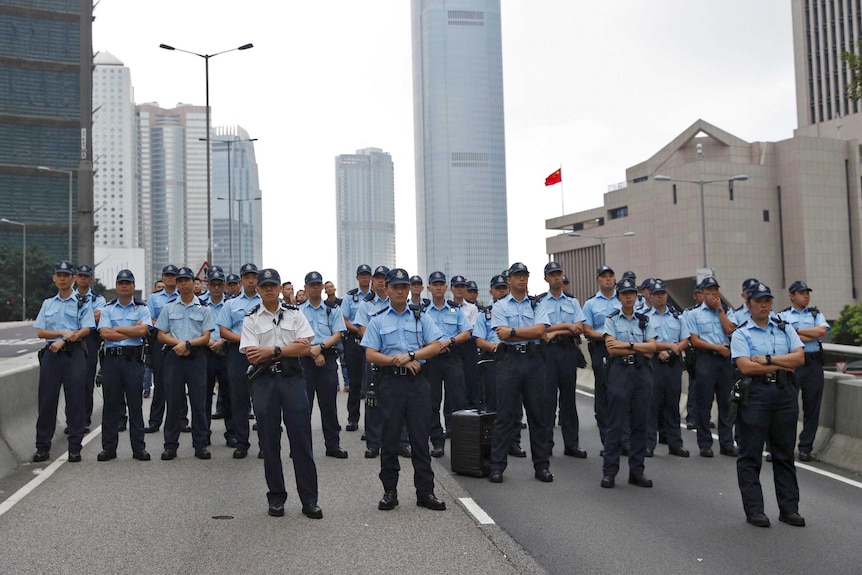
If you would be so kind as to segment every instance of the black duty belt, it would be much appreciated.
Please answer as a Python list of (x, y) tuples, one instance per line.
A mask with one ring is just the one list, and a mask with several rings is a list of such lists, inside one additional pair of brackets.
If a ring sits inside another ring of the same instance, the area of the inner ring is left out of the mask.
[(497, 347), (497, 353), (500, 354), (523, 355), (532, 355), (536, 353), (539, 346), (534, 342), (527, 342), (529, 343), (509, 344), (502, 344)]
[(383, 366), (380, 368), (384, 374), (392, 375), (400, 377), (411, 377), (415, 375), (405, 366), (398, 367), (392, 366)]
[(550, 345), (557, 345), (565, 347), (571, 347), (576, 346), (580, 344), (580, 336), (571, 336), (561, 335), (553, 338), (547, 343)]
[(788, 384), (795, 384), (795, 376), (793, 372), (781, 370), (779, 371), (751, 377), (752, 382), (766, 385), (775, 384), (779, 387), (783, 387)]
[(730, 357), (723, 356), (720, 352), (709, 350), (698, 349), (697, 351), (698, 355), (717, 357), (723, 359), (730, 359)]
[(144, 346), (123, 346), (121, 347), (114, 347), (106, 348), (105, 351), (106, 356), (138, 357), (140, 357)]
[(290, 358), (270, 363), (266, 373), (275, 374), (280, 374), (284, 376), (298, 375), (302, 374), (302, 370), (298, 361), (296, 358)]
[(622, 356), (617, 356), (613, 355), (609, 357), (608, 362), (609, 365), (636, 366), (644, 365), (648, 359), (640, 353), (636, 353)]

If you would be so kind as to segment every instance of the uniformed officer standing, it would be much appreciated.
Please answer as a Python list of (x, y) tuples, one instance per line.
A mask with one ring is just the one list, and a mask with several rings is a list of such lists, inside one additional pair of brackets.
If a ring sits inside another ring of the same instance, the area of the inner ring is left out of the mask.
[(656, 280), (655, 278), (646, 278), (638, 288), (640, 292), (638, 300), (635, 307), (635, 312), (646, 314), (652, 306), (651, 295), (651, 289)]
[(477, 311), (481, 313), (481, 309), (478, 308), (482, 305), (481, 304), (478, 299), (479, 291), (478, 286), (476, 281), (472, 280), (468, 280), (467, 282), (465, 300), (470, 303), (477, 307)]
[(309, 405), (313, 406), (315, 394), (317, 396), (327, 456), (337, 458), (347, 458), (349, 453), (340, 446), (340, 426), (337, 413), (338, 371), (335, 348), (341, 340), (341, 335), (346, 329), (340, 306), (322, 300), (323, 281), (320, 272), (312, 271), (305, 275), (305, 290), (309, 298), (298, 307), (304, 314), (314, 332), (310, 347), (310, 356), (299, 358), (306, 381)]
[(779, 314), (780, 318), (792, 326), (804, 344), (804, 364), (796, 368), (795, 373), (797, 388), (802, 390), (803, 427), (798, 440), (798, 456), (800, 461), (811, 461), (813, 445), (818, 425), (824, 384), (823, 357), (822, 345), (820, 341), (831, 329), (822, 313), (816, 307), (809, 307), (811, 288), (803, 281), (794, 281), (789, 288), (791, 305)]
[(507, 280), (511, 293), (497, 301), (492, 308), (492, 326), (501, 342), (495, 354), (498, 412), (495, 419), (492, 442), (489, 480), (494, 483), (502, 483), (514, 428), (520, 421), (522, 399), (526, 411), (529, 428), (532, 461), (536, 478), (544, 482), (553, 482), (553, 475), (549, 469), (549, 458), (551, 454), (551, 441), (545, 406), (545, 363), (539, 343), (549, 325), (547, 313), (527, 296), (529, 272), (524, 263), (516, 262), (509, 267)]
[(738, 325), (741, 325), (750, 318), (750, 312), (747, 303), (747, 296), (750, 289), (756, 286), (761, 282), (755, 278), (749, 278), (743, 281), (742, 286), (741, 296), (743, 300), (742, 304), (738, 308), (734, 309), (734, 315)]
[(553, 447), (553, 425), (559, 404), (559, 418), (564, 444), (564, 455), (580, 458), (587, 458), (587, 452), (579, 446), (579, 421), (575, 401), (575, 393), (577, 377), (577, 347), (580, 343), (580, 335), (583, 331), (584, 314), (578, 300), (563, 293), (563, 272), (559, 262), (552, 261), (544, 266), (544, 277), (549, 287), (549, 291), (542, 299), (540, 305), (548, 316), (550, 325), (543, 338), (546, 349), (547, 368), (546, 373), (546, 408), (552, 449)]
[[(588, 339), (588, 348), (591, 358), (591, 366), (593, 371), (595, 384), (594, 395), (594, 406), (595, 416), (602, 443), (604, 445), (607, 428), (607, 399), (606, 394), (607, 380), (606, 364), (609, 357), (603, 336), (604, 323), (608, 314), (621, 308), (615, 289), (616, 284), (614, 270), (607, 266), (600, 266), (596, 272), (596, 279), (599, 289), (595, 295), (586, 301), (583, 307), (584, 319), (583, 326), (584, 334)], [(627, 438), (623, 438), (624, 444)]]
[[(166, 397), (163, 368), (165, 354), (162, 348), (162, 344), (157, 341), (157, 332), (154, 327), (149, 334), (152, 352), (153, 390), (148, 425), (145, 429), (145, 433), (154, 433), (159, 431), (165, 415)], [(146, 302), (151, 315), (151, 321), (154, 326), (164, 306), (168, 303), (177, 299), (176, 281), (177, 267), (170, 264), (163, 268), (162, 279), (164, 286), (162, 290), (154, 292)]]
[(194, 273), (187, 267), (182, 267), (177, 270), (176, 280), (179, 297), (165, 305), (158, 318), (155, 327), (159, 330), (158, 340), (167, 347), (163, 367), (167, 400), (167, 410), (164, 432), (164, 450), (161, 456), (162, 461), (176, 459), (180, 433), (184, 427), (183, 412), (186, 406), (186, 387), (191, 406), (192, 438), (195, 456), (200, 459), (210, 459), (211, 455), (206, 445), (208, 438), (208, 415), (206, 411), (206, 356), (204, 352), (215, 326), (210, 309), (203, 306), (193, 292)]
[(426, 307), (429, 300), (422, 297), (422, 294), (424, 290), (424, 283), (422, 277), (418, 275), (414, 275), (410, 277), (410, 292), (409, 303), (420, 306)]
[(231, 299), (240, 295), (242, 288), (239, 276), (235, 274), (227, 274), (225, 282), (225, 289), (228, 299)]
[(623, 429), (627, 421), (630, 426), (629, 478), (628, 483), (643, 487), (652, 487), (653, 482), (644, 475), (644, 458), (646, 454), (646, 436), (652, 390), (652, 375), (649, 362), (656, 350), (656, 333), (647, 316), (634, 311), (637, 295), (637, 288), (631, 279), (623, 279), (616, 285), (616, 293), (622, 306), (621, 310), (610, 313), (605, 320), (604, 333), (607, 351), (610, 355), (607, 380), (608, 426), (604, 448), (603, 477), (600, 484), (605, 488), (614, 488), (616, 475), (619, 471)]
[(423, 362), (437, 355), (443, 348), (440, 342), (443, 335), (429, 317), (418, 308), (409, 309), (407, 303), (410, 283), (408, 273), (399, 267), (387, 272), (385, 283), (388, 303), (387, 308), (370, 318), (362, 340), (362, 345), (366, 350), (367, 361), (379, 369), (379, 393), (377, 410), (382, 413), (383, 429), (380, 478), (385, 492), (377, 507), (381, 510), (392, 510), (398, 505), (397, 490), (400, 466), (398, 462), (398, 449), (402, 428), (406, 424), (412, 451), (411, 458), (414, 470), (414, 483), (418, 506), (434, 510), (445, 510), (446, 504), (434, 494), (434, 476), (430, 461), (429, 444), (429, 414), (431, 410), (429, 387), (425, 379)]
[(771, 448), (774, 480), (780, 514), (779, 520), (794, 526), (805, 526), (805, 519), (798, 513), (799, 493), (793, 454), (798, 409), (797, 389), (794, 382), (794, 370), (805, 362), (802, 342), (794, 329), (770, 316), (773, 297), (769, 288), (760, 282), (749, 291), (748, 304), (752, 316), (733, 333), (731, 345), (733, 358), (739, 371), (751, 379), (747, 402), (744, 396), (738, 407), (738, 421), (740, 441), (740, 451), (737, 463), (737, 475), (747, 522), (758, 527), (768, 527), (770, 522), (764, 511), (763, 494), (759, 477), (764, 442), (768, 442)]
[(67, 260), (56, 263), (52, 279), (59, 292), (55, 296), (44, 300), (33, 326), (37, 331), (37, 337), (47, 340), (48, 345), (40, 351), (40, 363), (38, 393), (38, 414), (36, 426), (36, 452), (32, 459), (34, 463), (49, 460), (52, 441), (55, 431), (60, 388), (63, 387), (68, 431), (69, 462), (80, 462), (86, 415), (85, 408), (85, 391), (86, 363), (84, 341), (87, 336), (96, 326), (91, 305), (82, 299), (75, 297), (72, 291), (73, 267)]
[[(696, 410), (696, 373), (695, 369), (697, 350), (691, 345), (690, 338), (685, 352), (684, 361), (685, 368), (688, 375), (688, 386), (686, 406), (686, 426), (687, 430), (695, 430)], [(685, 309), (681, 316), (685, 323), (687, 334), (689, 323), (689, 317), (692, 311), (698, 308), (703, 302), (703, 295), (701, 285), (698, 283), (695, 287), (693, 293), (693, 297), (695, 304)]]
[[(85, 382), (86, 386), (85, 405), (86, 414), (85, 433), (89, 433), (93, 409), (93, 400), (95, 377), (99, 364), (99, 351), (101, 344), (101, 340), (97, 330), (93, 330), (84, 340), (87, 352), (86, 365), (87, 369)], [(105, 298), (91, 290), (93, 268), (85, 263), (78, 266), (75, 278), (76, 287), (73, 293), (78, 297), (82, 298), (92, 307), (95, 321), (98, 326), (101, 311), (106, 304)]]
[(697, 406), (696, 421), (698, 446), (702, 457), (713, 457), (712, 445), (713, 441), (709, 426), (712, 403), (714, 398), (718, 406), (718, 433), (721, 454), (735, 457), (739, 454), (734, 444), (732, 425), (729, 415), (729, 399), (733, 381), (733, 370), (730, 358), (730, 336), (735, 328), (736, 320), (733, 311), (722, 303), (719, 290), (719, 285), (715, 278), (707, 277), (701, 283), (704, 299), (704, 304), (692, 311), (687, 320), (691, 343), (698, 351), (695, 369), (697, 384), (696, 402)]
[(236, 446), (232, 405), (230, 399), (230, 379), (227, 358), (228, 344), (220, 335), (220, 323), (222, 316), (222, 311), (227, 300), (224, 293), (225, 276), (222, 270), (213, 265), (208, 272), (208, 297), (205, 305), (210, 309), (216, 328), (211, 336), (206, 348), (207, 366), (207, 377), (206, 410), (208, 417), (208, 438), (211, 437), (211, 420), (216, 418), (212, 410), (213, 396), (216, 382), (218, 382), (218, 391), (220, 402), (217, 411), (220, 417), (224, 419), (226, 428), (225, 435), (226, 444), (231, 447)]
[(250, 376), (267, 487), (268, 515), (277, 517), (284, 516), (284, 506), (287, 496), (281, 457), (281, 426), (282, 416), (286, 428), (299, 498), (302, 504), (302, 513), (309, 518), (320, 519), (323, 515), (318, 503), (318, 477), (312, 449), (311, 424), (311, 411), (306, 384), (298, 358), (309, 355), (314, 332), (305, 316), (296, 306), (279, 301), (280, 276), (276, 270), (269, 268), (259, 271), (257, 286), (261, 304), (250, 309), (244, 318), (239, 349), (254, 367)]
[[(681, 394), (682, 372), (682, 355), (688, 344), (688, 335), (685, 321), (677, 309), (667, 304), (667, 291), (663, 280), (657, 279), (651, 286), (651, 308), (647, 313), (656, 333), (656, 353), (652, 359), (653, 383), (651, 411), (647, 427), (647, 456), (652, 457), (656, 444), (657, 434), (666, 438), (670, 454), (681, 457), (689, 457), (689, 452), (683, 445), (680, 427), (680, 417), (679, 406)], [(662, 415), (663, 429), (658, 426), (660, 412)]]
[(125, 268), (116, 275), (117, 298), (106, 305), (102, 310), (99, 325), (100, 336), (105, 342), (105, 356), (102, 362), (102, 386), (104, 403), (102, 417), (102, 452), (97, 455), (98, 461), (107, 461), (115, 458), (118, 445), (118, 425), (124, 409), (128, 405), (129, 419), (129, 437), (134, 459), (148, 462), (151, 458), (146, 450), (142, 406), (144, 338), (148, 333), (151, 322), (150, 313), (146, 305), (141, 301), (134, 299), (135, 279), (131, 271)]
[(444, 387), (446, 399), (451, 412), (443, 415), (447, 431), (451, 429), (451, 413), (467, 408), (466, 388), (462, 358), (457, 350), (458, 346), (472, 339), (472, 327), (459, 306), (445, 298), (447, 286), (445, 274), (439, 271), (429, 274), (429, 287), (432, 297), (426, 311), (429, 318), (433, 321), (444, 337), (445, 345), (440, 354), (431, 358), (426, 362), (425, 370), (431, 396), (430, 423), (431, 456), (437, 458), (444, 456), (445, 437), (440, 421), (440, 413)]
[(342, 311), (346, 329), (344, 344), (345, 361), (348, 375), (348, 379), (351, 383), (347, 401), (348, 419), (346, 427), (346, 431), (355, 431), (359, 428), (360, 407), (365, 366), (365, 354), (359, 343), (361, 339), (360, 329), (352, 323), (355, 318), (359, 305), (370, 292), (371, 274), (370, 265), (362, 264), (356, 270), (357, 287), (348, 291), (342, 307)]
[[(475, 408), (477, 404), (478, 386), (477, 350), (472, 336), (465, 341), (457, 345), (454, 349), (461, 358), (462, 368), (464, 375), (466, 398), (466, 404), (468, 408)], [(461, 308), (471, 328), (475, 328), (479, 313), (478, 306), (467, 298), (469, 283), (463, 276), (457, 275), (451, 278), (450, 283), (452, 295), (452, 301)], [(449, 418), (453, 410), (447, 400)]]
[(249, 416), (251, 408), (251, 389), (245, 377), (250, 364), (246, 355), (239, 351), (244, 317), (249, 310), (260, 304), (261, 299), (257, 292), (258, 278), (258, 269), (254, 263), (246, 263), (241, 268), (242, 291), (239, 295), (227, 301), (222, 309), (219, 325), (220, 335), (227, 343), (228, 380), (232, 382), (231, 391), (232, 426), (236, 442), (236, 447), (232, 458), (241, 459), (246, 457), (250, 446)]

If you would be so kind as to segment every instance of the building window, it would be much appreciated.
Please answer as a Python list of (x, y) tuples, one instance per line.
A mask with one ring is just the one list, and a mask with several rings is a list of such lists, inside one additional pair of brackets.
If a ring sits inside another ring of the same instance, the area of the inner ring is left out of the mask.
[(676, 184), (673, 184), (672, 187), (673, 204), (676, 205), (677, 203), (677, 188)]
[(769, 222), (770, 220), (769, 214), (769, 210), (763, 210), (763, 221), (765, 222)]
[(608, 215), (610, 220), (617, 219), (627, 217), (628, 213), (627, 212), (627, 206), (624, 206), (610, 210), (609, 209)]

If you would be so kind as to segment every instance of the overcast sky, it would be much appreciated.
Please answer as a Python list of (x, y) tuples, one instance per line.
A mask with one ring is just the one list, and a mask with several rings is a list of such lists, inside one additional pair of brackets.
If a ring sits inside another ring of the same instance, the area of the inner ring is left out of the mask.
[[(600, 206), (608, 185), (625, 180), (625, 168), (646, 160), (700, 117), (746, 141), (775, 141), (790, 138), (796, 126), (790, 0), (502, 0), (503, 52), (510, 261), (522, 261), (537, 272), (534, 282), (541, 284), (540, 268), (547, 261), (545, 219), (562, 214), (560, 185), (544, 188), (544, 178), (562, 165), (566, 213)], [(95, 9), (94, 50), (111, 52), (130, 68), (137, 103), (157, 101), (162, 107), (205, 103), (203, 58), (159, 49), (160, 42), (199, 53), (214, 53), (251, 42), (255, 48), (210, 59), (210, 95), (214, 126), (240, 124), (257, 141), (255, 145), (264, 205), (263, 266), (274, 267), (296, 283), (312, 268), (336, 280), (335, 156), (366, 147), (378, 147), (391, 154), (395, 168), (397, 264), (415, 274), (416, 256), (410, 0), (245, 1), (207, 0), (102, 0)], [(464, 209), (482, 211), (465, 198)], [(488, 278), (476, 278), (483, 290)]]

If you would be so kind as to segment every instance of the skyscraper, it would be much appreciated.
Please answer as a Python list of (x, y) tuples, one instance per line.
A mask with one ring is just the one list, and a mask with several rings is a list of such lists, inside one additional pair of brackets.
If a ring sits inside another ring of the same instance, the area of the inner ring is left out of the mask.
[(500, 0), (412, 0), (412, 27), (414, 98), (414, 129), (416, 174), (417, 236), (419, 270), (423, 275), (439, 269), (449, 275), (461, 274), (482, 283), (508, 266), (507, 216)]
[(390, 155), (377, 148), (364, 148), (353, 154), (336, 156), (336, 192), (338, 276), (337, 290), (341, 296), (355, 285), (355, 271), (360, 264), (367, 264), (373, 267), (384, 265), (391, 267), (396, 264), (394, 193), (394, 170)]

